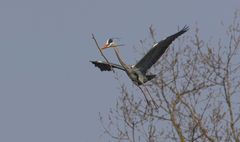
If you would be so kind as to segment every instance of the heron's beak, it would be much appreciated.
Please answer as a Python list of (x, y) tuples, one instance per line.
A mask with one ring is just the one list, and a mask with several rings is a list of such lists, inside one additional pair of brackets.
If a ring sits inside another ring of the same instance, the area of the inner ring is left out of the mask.
[(103, 47), (102, 46), (101, 50), (107, 49), (105, 48), (117, 47), (117, 43), (116, 45), (113, 41), (112, 43), (105, 43)]

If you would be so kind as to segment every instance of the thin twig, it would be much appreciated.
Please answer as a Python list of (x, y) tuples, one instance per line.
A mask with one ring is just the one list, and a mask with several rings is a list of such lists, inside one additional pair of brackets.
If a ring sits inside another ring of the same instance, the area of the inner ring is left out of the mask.
[(153, 27), (153, 26), (152, 24), (149, 28), (149, 30), (151, 37), (153, 39), (154, 45), (156, 43), (155, 34)]
[(115, 73), (114, 68), (113, 70), (112, 66), (109, 61), (108, 61), (106, 57), (103, 53), (100, 47), (99, 46), (97, 41), (93, 33), (92, 36), (92, 37), (95, 42), (96, 45), (98, 49), (102, 56), (105, 60), (110, 66), (112, 71), (114, 72), (112, 73)]

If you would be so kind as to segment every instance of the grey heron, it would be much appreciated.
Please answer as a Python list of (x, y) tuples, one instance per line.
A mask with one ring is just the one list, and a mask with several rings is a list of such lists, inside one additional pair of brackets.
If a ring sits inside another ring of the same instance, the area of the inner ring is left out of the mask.
[[(102, 71), (111, 71), (113, 67), (114, 68), (119, 69), (125, 71), (128, 76), (133, 82), (135, 85), (139, 86), (154, 78), (156, 75), (147, 74), (147, 72), (152, 66), (152, 65), (156, 63), (158, 59), (162, 56), (171, 43), (177, 38), (189, 30), (189, 26), (184, 26), (180, 31), (155, 44), (146, 54), (143, 58), (139, 60), (136, 64), (131, 66), (124, 63), (120, 56), (118, 52), (119, 52), (117, 48), (113, 48), (120, 64), (110, 63), (108, 64), (107, 62), (103, 61), (89, 61), (91, 62)], [(117, 47), (117, 46), (113, 41), (113, 39), (109, 39), (105, 44), (102, 50), (106, 48), (113, 47)]]

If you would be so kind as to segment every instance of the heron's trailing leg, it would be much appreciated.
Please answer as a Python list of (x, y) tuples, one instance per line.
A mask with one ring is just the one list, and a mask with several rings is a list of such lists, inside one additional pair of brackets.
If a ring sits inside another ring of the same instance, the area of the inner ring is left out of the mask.
[(157, 109), (158, 107), (158, 105), (157, 104), (151, 95), (149, 91), (146, 86), (143, 85), (141, 86), (144, 86), (145, 90), (147, 91), (149, 96), (150, 96), (151, 100)]
[[(115, 47), (114, 50), (120, 63), (124, 68), (129, 76), (133, 75), (132, 74), (131, 70), (129, 66), (125, 64), (119, 55), (119, 52), (117, 47)], [(151, 104), (147, 98), (146, 94), (145, 93), (142, 89), (138, 84), (134, 84), (139, 87), (143, 94), (145, 98), (145, 101), (146, 99), (148, 105)], [(147, 91), (148, 95), (150, 96), (151, 100), (155, 106), (157, 109), (158, 107), (158, 106), (150, 94), (150, 93), (146, 87), (144, 86)], [(139, 74), (138, 78), (142, 85), (144, 83), (144, 79), (142, 75), (141, 77)]]
[(152, 105), (151, 104), (147, 98), (146, 94), (145, 93), (140, 86), (138, 86), (140, 90), (141, 90), (146, 101), (148, 105)]

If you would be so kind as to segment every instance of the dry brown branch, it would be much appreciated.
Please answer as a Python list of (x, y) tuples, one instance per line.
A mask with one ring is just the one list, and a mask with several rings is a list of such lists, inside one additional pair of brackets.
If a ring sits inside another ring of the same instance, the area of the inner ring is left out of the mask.
[(113, 72), (114, 74), (115, 72), (111, 65), (106, 57), (103, 53), (100, 47), (99, 46), (97, 41), (94, 35), (95, 34), (92, 34), (92, 38), (94, 41), (101, 55), (105, 60), (111, 67), (111, 69)]
[[(148, 92), (152, 98), (158, 104), (158, 109), (154, 109), (148, 105), (137, 95), (140, 91), (130, 87), (126, 87), (122, 88), (121, 95), (118, 100), (116, 111), (109, 116), (112, 128), (115, 128), (115, 131), (109, 131), (118, 135), (110, 135), (110, 137), (116, 136), (117, 141), (140, 141), (154, 142), (163, 141), (200, 142), (204, 141), (211, 142), (225, 141), (234, 142), (240, 142), (240, 136), (240, 75), (240, 10), (235, 15), (233, 22), (227, 29), (226, 35), (221, 35), (219, 40), (217, 36), (217, 43), (213, 40), (206, 41), (201, 38), (199, 29), (195, 27), (195, 34), (192, 36), (179, 38), (178, 42), (174, 42), (169, 49), (154, 66), (151, 71), (157, 73), (157, 78), (144, 85), (148, 88)], [(154, 32), (149, 29), (152, 37)], [(147, 44), (141, 43), (143, 46)]]

